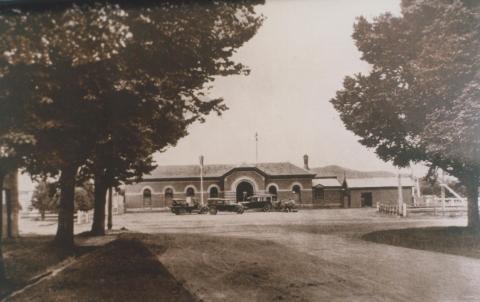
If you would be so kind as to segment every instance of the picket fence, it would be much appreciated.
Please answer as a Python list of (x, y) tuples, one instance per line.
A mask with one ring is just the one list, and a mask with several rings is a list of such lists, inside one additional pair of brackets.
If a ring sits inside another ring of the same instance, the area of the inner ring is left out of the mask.
[(432, 198), (428, 198), (415, 202), (411, 205), (404, 204), (400, 207), (397, 205), (386, 203), (377, 203), (377, 212), (390, 215), (408, 216), (410, 214), (414, 214), (447, 215), (462, 215), (467, 213), (467, 198), (444, 198), (434, 197)]

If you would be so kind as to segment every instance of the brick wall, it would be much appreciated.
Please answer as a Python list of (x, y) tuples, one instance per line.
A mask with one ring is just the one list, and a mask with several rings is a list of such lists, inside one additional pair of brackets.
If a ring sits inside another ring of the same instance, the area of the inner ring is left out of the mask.
[[(199, 200), (201, 199), (201, 185), (199, 180), (171, 180), (167, 181), (146, 181), (125, 186), (125, 191), (126, 195), (125, 202), (127, 208), (144, 208), (143, 191), (148, 188), (151, 192), (151, 201), (152, 207), (165, 207), (170, 206), (171, 201), (165, 195), (167, 188), (173, 189), (173, 198), (186, 199), (186, 192), (187, 188), (192, 187), (195, 192), (195, 198)], [(203, 185), (204, 191), (203, 197), (205, 201), (208, 199), (209, 195), (208, 189), (215, 185), (219, 192), (219, 197), (223, 197), (222, 187), (219, 181), (211, 180), (205, 180)]]
[[(293, 177), (289, 178), (268, 178), (266, 186), (267, 190), (270, 185), (276, 185), (278, 188), (277, 195), (279, 199), (295, 199), (298, 203), (305, 204), (311, 204), (313, 199), (312, 184), (311, 178)], [(294, 185), (299, 185), (301, 189), (300, 201), (298, 196), (292, 192)]]
[[(223, 183), (221, 179), (215, 180), (209, 179), (204, 181), (204, 200), (206, 201), (209, 197), (209, 188), (216, 186), (219, 192), (219, 197), (230, 198), (236, 199), (236, 187), (240, 182), (245, 181), (252, 183), (254, 187), (255, 193), (265, 193), (268, 186), (275, 185), (278, 189), (277, 194), (280, 199), (298, 199), (296, 195), (291, 192), (294, 185), (299, 185), (301, 189), (300, 203), (312, 204), (312, 186), (311, 179), (303, 177), (279, 178), (267, 178), (261, 174), (254, 170), (239, 170), (233, 172), (225, 177)], [(174, 192), (174, 198), (186, 199), (186, 191), (188, 187), (193, 187), (195, 191), (195, 198), (200, 200), (200, 180), (161, 180), (155, 181), (151, 180), (125, 186), (126, 199), (126, 208), (140, 208), (144, 207), (143, 193), (145, 189), (151, 190), (151, 207), (164, 207), (169, 206), (171, 201), (165, 198), (165, 192), (167, 188), (171, 188)]]
[(316, 198), (315, 195), (315, 191), (313, 194), (313, 203), (315, 206), (322, 207), (343, 207), (343, 197), (344, 193), (343, 193), (342, 189), (338, 188), (326, 188), (324, 189), (323, 190), (324, 194), (323, 195), (323, 199), (321, 198)]

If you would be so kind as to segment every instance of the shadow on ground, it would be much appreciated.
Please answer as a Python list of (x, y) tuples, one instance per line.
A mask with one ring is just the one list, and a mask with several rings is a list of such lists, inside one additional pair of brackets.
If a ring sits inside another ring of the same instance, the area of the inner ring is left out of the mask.
[(7, 301), (196, 301), (197, 299), (186, 290), (175, 279), (163, 266), (152, 252), (141, 242), (131, 235), (116, 240), (90, 253), (59, 273), (12, 298)]
[(480, 259), (480, 233), (464, 227), (429, 227), (425, 228), (414, 228), (378, 231), (369, 233), (362, 236), (362, 239), (373, 242), (415, 249), (431, 251)]

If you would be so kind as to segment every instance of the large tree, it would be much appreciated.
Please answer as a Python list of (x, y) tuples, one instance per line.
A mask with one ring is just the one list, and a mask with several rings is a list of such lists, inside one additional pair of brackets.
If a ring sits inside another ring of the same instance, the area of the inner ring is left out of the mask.
[(120, 8), (112, 5), (91, 4), (82, 6), (70, 5), (65, 7), (43, 8), (39, 10), (29, 10), (11, 9), (3, 11), (0, 20), (1, 35), (0, 42), (1, 91), (0, 96), (4, 104), (17, 104), (18, 110), (9, 112), (14, 119), (21, 118), (22, 124), (17, 123), (16, 128), (35, 137), (35, 150), (25, 154), (27, 170), (32, 174), (45, 176), (58, 174), (61, 193), (59, 211), (59, 221), (55, 241), (66, 247), (73, 247), (73, 227), (74, 193), (77, 170), (83, 165), (95, 143), (95, 124), (98, 118), (97, 104), (89, 98), (96, 88), (92, 83), (86, 71), (89, 64), (109, 59), (122, 48), (131, 34), (121, 22), (124, 17)]
[(200, 4), (194, 1), (165, 3), (153, 6), (139, 7), (126, 7), (126, 12), (129, 16), (127, 25), (132, 34), (132, 38), (110, 69), (116, 69), (120, 77), (112, 88), (103, 92), (104, 108), (105, 113), (91, 166), (98, 191), (92, 233), (103, 234), (104, 226), (105, 193), (106, 189), (128, 179), (140, 177), (154, 168), (151, 156), (153, 152), (162, 150), (187, 134), (187, 126), (198, 120), (204, 121), (204, 116), (213, 111), (219, 114), (226, 108), (221, 99), (209, 100), (205, 95), (209, 88), (207, 84), (213, 81), (214, 77), (248, 72), (244, 65), (231, 61), (232, 54), (255, 34), (262, 20), (253, 10), (254, 1), (239, 1), (231, 3), (206, 1)]
[[(4, 199), (4, 190), (3, 186), (7, 175), (17, 174), (17, 170), (23, 163), (23, 158), (20, 154), (24, 154), (30, 152), (32, 147), (34, 144), (34, 139), (29, 135), (12, 130), (11, 128), (7, 129), (7, 124), (12, 125), (19, 121), (2, 124), (0, 121), (0, 129), (4, 126), (2, 135), (0, 135), (0, 283), (6, 279), (2, 248), (3, 236), (3, 214), (5, 209), (3, 209)], [(12, 212), (11, 210), (7, 212), (6, 218), (8, 219), (7, 225), (10, 227), (7, 230), (7, 237), (11, 231)], [(11, 202), (11, 198), (6, 199), (7, 207), (13, 208)], [(3, 109), (9, 108), (0, 102), (0, 112), (3, 113)]]
[(346, 127), (360, 137), (360, 142), (367, 147), (374, 148), (379, 157), (398, 166), (405, 166), (412, 162), (423, 162), (433, 169), (440, 168), (459, 179), (468, 191), (468, 226), (476, 229), (480, 227), (478, 207), (478, 188), (480, 177), (480, 20), (478, 1), (444, 0), (403, 0), (401, 16), (396, 16), (386, 13), (370, 21), (362, 17), (358, 18), (354, 28), (353, 38), (365, 61), (372, 65), (369, 74), (357, 74), (346, 78), (343, 87), (331, 102), (338, 111)]
[(5, 102), (21, 103), (23, 118), (22, 130), (34, 136), (36, 141), (35, 151), (27, 155), (26, 167), (32, 174), (51, 175), (59, 174), (61, 195), (56, 241), (65, 246), (73, 246), (73, 199), (77, 170), (88, 165), (95, 177), (104, 178), (103, 185), (98, 184), (100, 202), (95, 209), (101, 209), (101, 187), (111, 186), (113, 181), (140, 174), (151, 169), (151, 153), (172, 144), (187, 133), (187, 126), (213, 111), (220, 112), (225, 109), (221, 99), (210, 100), (205, 97), (209, 82), (219, 75), (237, 74), (247, 70), (243, 66), (230, 60), (236, 49), (253, 36), (261, 23), (261, 18), (254, 13), (253, 4), (261, 1), (238, 1), (234, 2), (214, 1), (178, 1), (144, 2), (140, 5), (132, 5), (121, 1), (117, 4), (99, 2), (82, 5), (64, 5), (32, 11), (11, 10), (0, 16), (1, 96)]

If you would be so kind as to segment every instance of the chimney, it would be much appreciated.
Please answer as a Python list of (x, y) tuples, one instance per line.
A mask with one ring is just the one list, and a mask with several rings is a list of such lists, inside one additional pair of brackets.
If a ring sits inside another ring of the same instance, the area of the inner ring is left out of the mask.
[(304, 161), (304, 169), (309, 170), (309, 157), (306, 153), (303, 157)]

